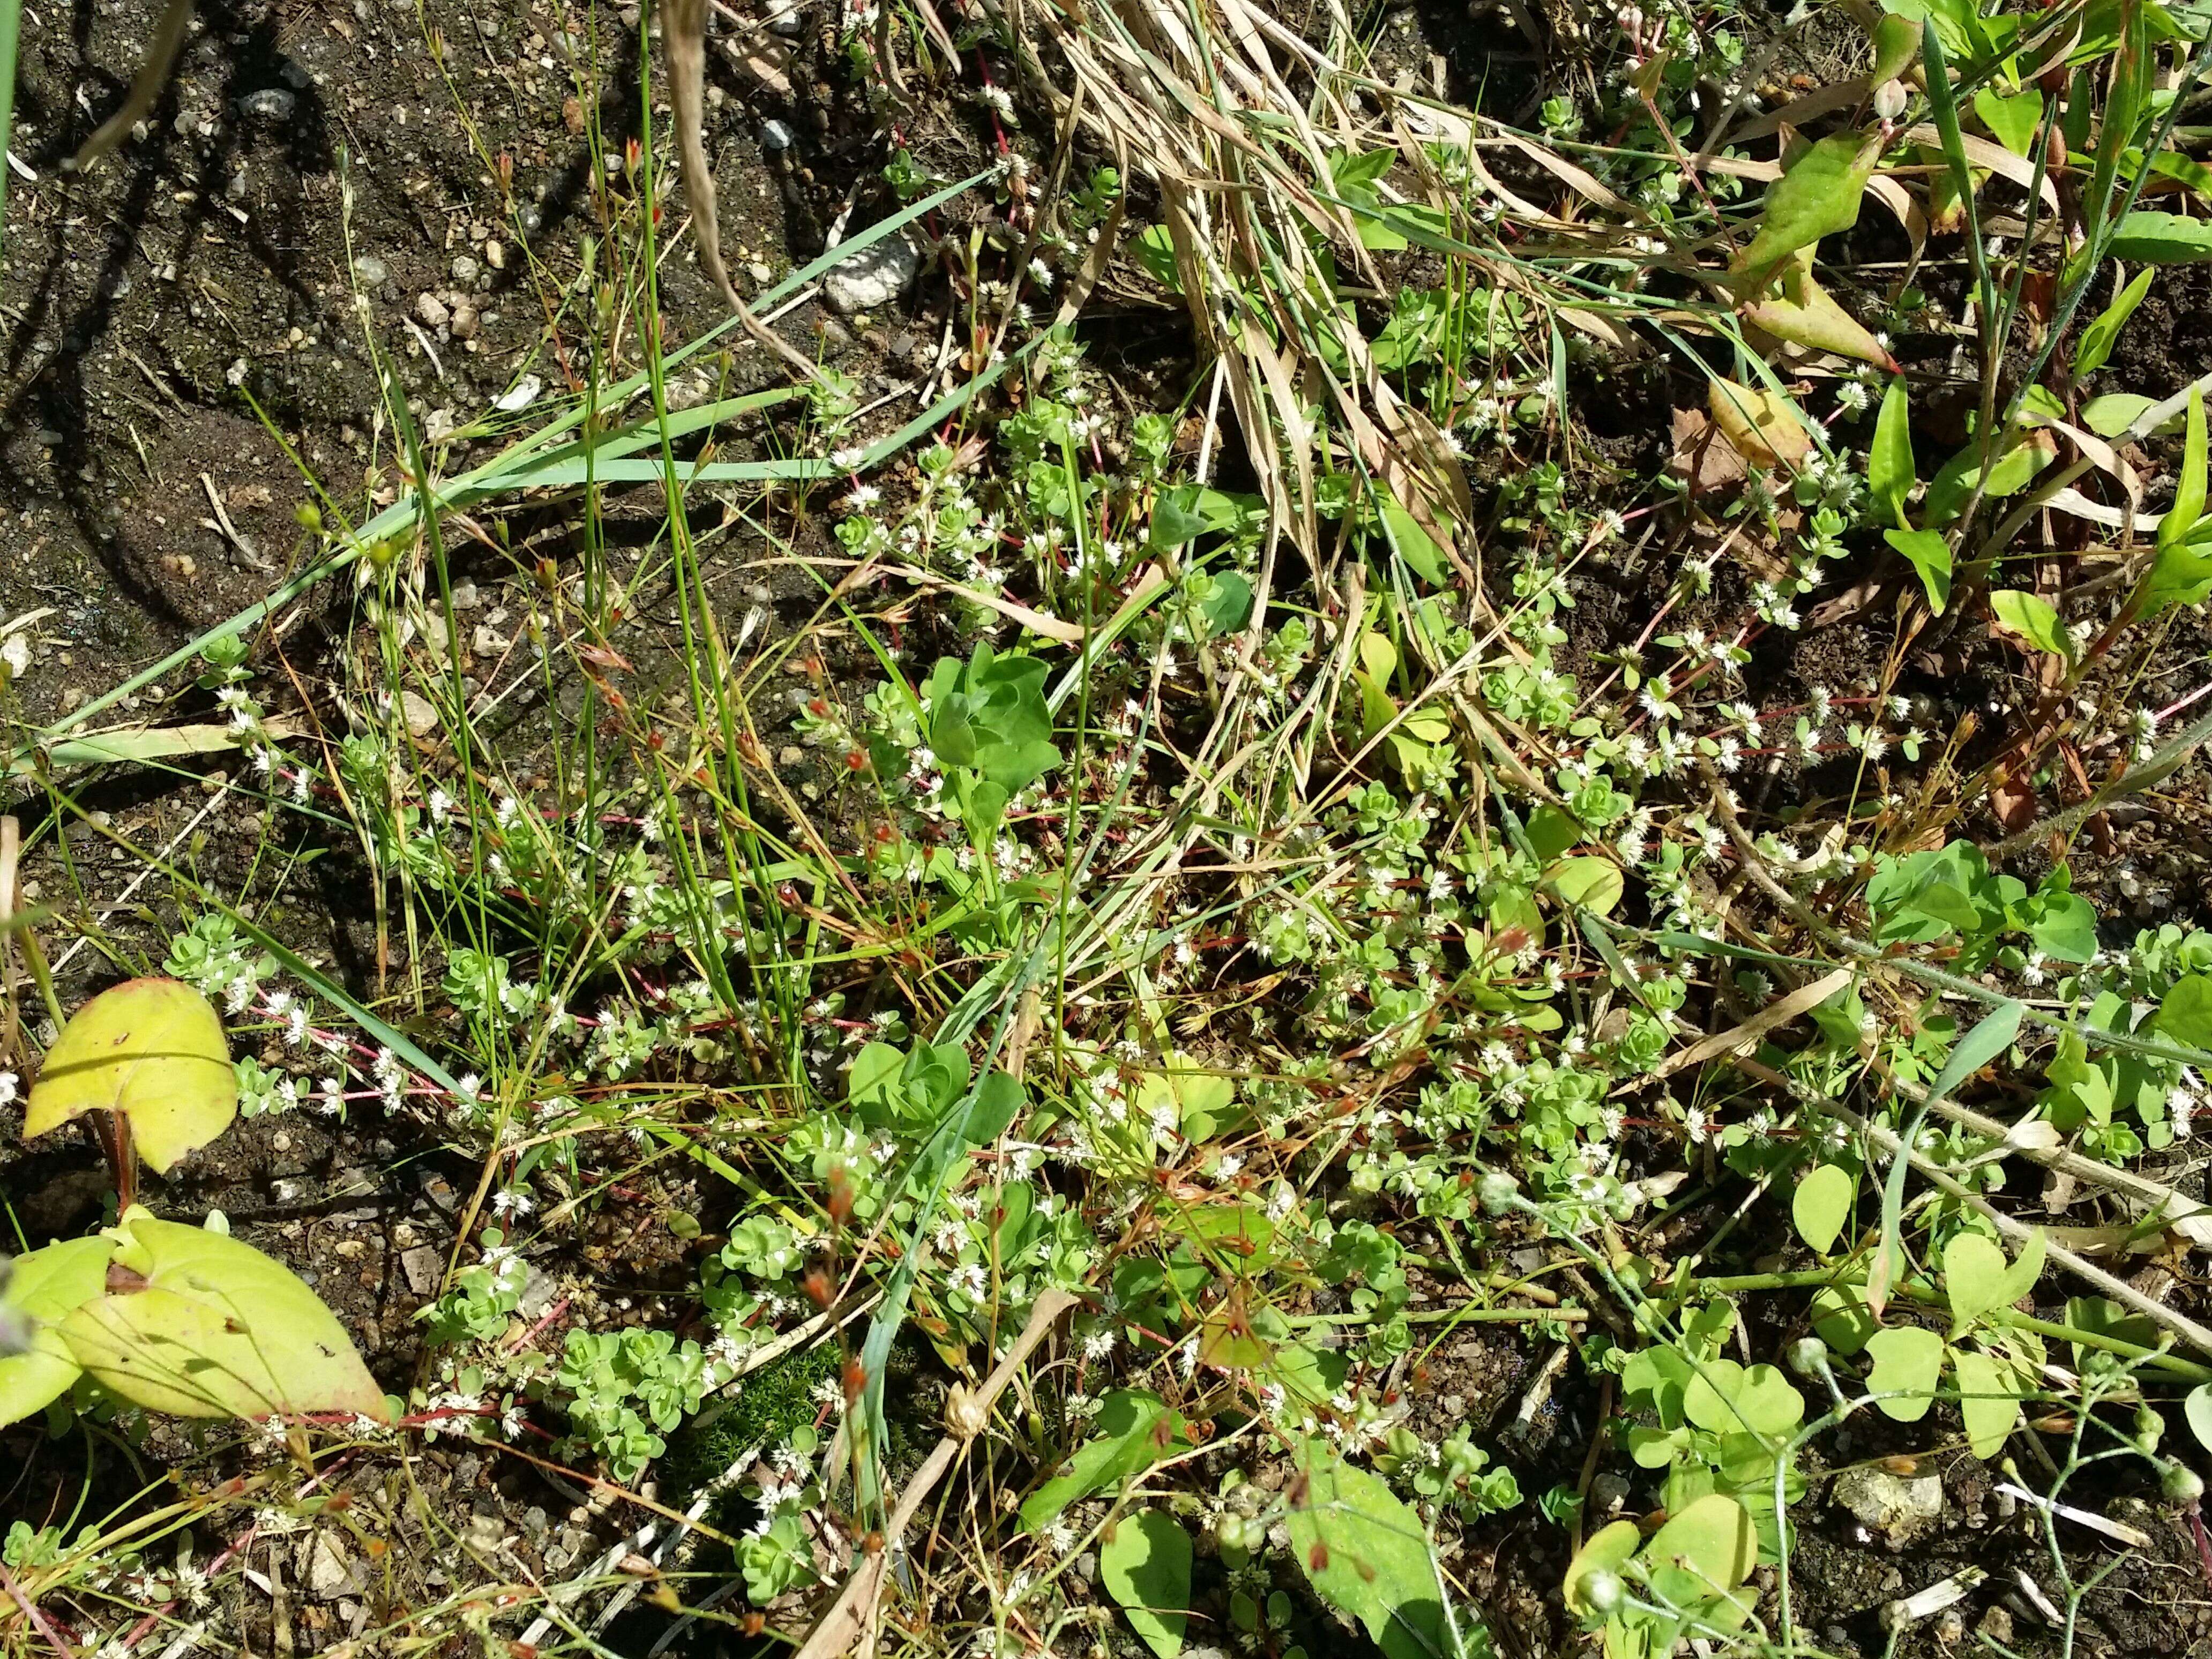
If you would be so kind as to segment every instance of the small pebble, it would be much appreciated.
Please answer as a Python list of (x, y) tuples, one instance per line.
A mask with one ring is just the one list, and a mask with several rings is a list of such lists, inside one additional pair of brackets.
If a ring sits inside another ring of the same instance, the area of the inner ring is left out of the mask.
[(261, 89), (246, 95), (240, 101), (240, 109), (247, 117), (281, 125), (290, 121), (296, 109), (297, 100), (295, 93), (280, 88)]
[(418, 298), (415, 309), (416, 319), (428, 327), (439, 328), (446, 326), (451, 319), (452, 313), (443, 301), (432, 293), (424, 292)]
[(388, 268), (383, 260), (372, 254), (362, 254), (355, 260), (354, 268), (356, 278), (365, 288), (378, 288), (389, 279)]
[(479, 275), (480, 268), (477, 260), (470, 255), (464, 254), (455, 257), (451, 268), (453, 280), (459, 285), (473, 284)]

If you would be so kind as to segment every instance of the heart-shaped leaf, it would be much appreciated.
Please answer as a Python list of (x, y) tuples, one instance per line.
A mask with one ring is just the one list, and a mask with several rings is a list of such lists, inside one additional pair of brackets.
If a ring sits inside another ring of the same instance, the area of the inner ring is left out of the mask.
[(58, 1242), (15, 1258), (0, 1309), (30, 1322), (30, 1351), (0, 1358), (0, 1426), (16, 1422), (40, 1410), (70, 1388), (82, 1370), (56, 1327), (82, 1304), (101, 1293), (114, 1243), (105, 1237)]
[(1946, 1346), (1938, 1333), (1917, 1326), (1899, 1326), (1879, 1330), (1866, 1343), (1865, 1351), (1875, 1361), (1868, 1385), (1880, 1398), (1875, 1401), (1884, 1414), (1897, 1421), (1911, 1422), (1924, 1417), (1930, 1407), (1940, 1377)]
[(1792, 1205), (1793, 1220), (1801, 1237), (1816, 1254), (1825, 1255), (1832, 1248), (1847, 1219), (1858, 1186), (1854, 1173), (1838, 1164), (1821, 1164), (1810, 1170), (1796, 1188)]
[(1952, 1349), (1951, 1359), (1960, 1398), (1960, 1405), (1971, 1449), (1976, 1456), (1986, 1459), (1998, 1455), (2021, 1414), (2017, 1383), (2009, 1367), (1990, 1354), (1970, 1349)]
[(147, 1408), (180, 1416), (259, 1418), (271, 1413), (351, 1413), (387, 1420), (387, 1404), (336, 1316), (302, 1281), (275, 1260), (227, 1236), (156, 1218), (136, 1205), (104, 1237), (113, 1243), (110, 1280), (122, 1269), (131, 1282), (80, 1304), (61, 1324), (60, 1332), (76, 1361), (111, 1392)]
[(1174, 1659), (1182, 1649), (1190, 1599), (1193, 1545), (1183, 1528), (1163, 1510), (1149, 1510), (1121, 1517), (1102, 1541), (1099, 1552), (1100, 1582), (1121, 1607), (1133, 1628), (1160, 1659)]
[(23, 1134), (28, 1140), (94, 1109), (120, 1112), (128, 1121), (137, 1151), (154, 1169), (165, 1173), (187, 1153), (220, 1136), (234, 1117), (238, 1088), (220, 1019), (205, 998), (194, 988), (173, 979), (137, 979), (107, 990), (77, 1010), (47, 1055), (27, 1104)]

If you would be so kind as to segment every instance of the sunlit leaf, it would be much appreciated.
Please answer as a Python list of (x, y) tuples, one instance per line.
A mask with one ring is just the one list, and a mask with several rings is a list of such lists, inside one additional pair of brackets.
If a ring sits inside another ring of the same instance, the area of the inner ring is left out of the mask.
[(1876, 1402), (1881, 1413), (1897, 1421), (1911, 1422), (1924, 1417), (1933, 1403), (1945, 1352), (1945, 1342), (1936, 1332), (1916, 1326), (1899, 1326), (1879, 1330), (1866, 1342), (1865, 1352), (1875, 1362), (1868, 1382), (1870, 1390), (1881, 1397)]
[(2111, 256), (2125, 262), (2159, 264), (2195, 264), (2212, 260), (2212, 222), (2166, 212), (2139, 210), (2128, 212), (2113, 233), (2107, 251)]
[(104, 1236), (115, 1244), (109, 1277), (121, 1269), (141, 1281), (82, 1303), (61, 1323), (61, 1334), (76, 1361), (111, 1392), (149, 1409), (188, 1417), (261, 1417), (275, 1413), (348, 1413), (386, 1419), (386, 1401), (337, 1318), (305, 1284), (279, 1262), (223, 1234), (161, 1220), (136, 1205)]
[(2011, 1368), (1991, 1355), (1975, 1350), (1954, 1348), (1950, 1356), (1970, 1448), (1977, 1457), (1988, 1458), (1996, 1455), (2021, 1415), (2017, 1386)]
[[(1910, 437), (1908, 396), (1904, 376), (1893, 376), (1885, 391), (1869, 454), (1868, 476), (1869, 491), (1879, 517), (1893, 521), (1900, 528), (1910, 528), (1904, 509), (1917, 477)], [(1945, 562), (1947, 575), (1948, 567), (1948, 549)]]
[(1174, 1659), (1182, 1649), (1190, 1601), (1193, 1547), (1187, 1531), (1163, 1510), (1147, 1510), (1118, 1518), (1100, 1543), (1098, 1562), (1101, 1584), (1122, 1608), (1133, 1628), (1159, 1659)]
[(2147, 294), (2155, 270), (2147, 267), (2133, 279), (2106, 309), (2084, 328), (2075, 353), (2075, 373), (2077, 378), (2084, 377), (2101, 368), (2109, 357), (2122, 329)]
[(41, 1409), (71, 1387), (82, 1370), (56, 1327), (81, 1304), (102, 1292), (107, 1265), (115, 1247), (112, 1239), (97, 1236), (55, 1243), (14, 1258), (0, 1309), (30, 1322), (30, 1352), (0, 1358), (0, 1427), (20, 1420)]
[(1180, 1437), (1182, 1421), (1158, 1396), (1144, 1390), (1116, 1389), (1103, 1395), (1095, 1420), (1097, 1432), (1071, 1455), (1065, 1468), (1039, 1487), (1022, 1505), (1018, 1516), (1024, 1530), (1035, 1533), (1052, 1522), (1069, 1504), (1146, 1469), (1185, 1442)]
[(187, 1153), (220, 1136), (234, 1115), (238, 1088), (220, 1019), (204, 995), (190, 986), (168, 979), (137, 979), (106, 991), (77, 1010), (47, 1055), (27, 1108), (23, 1134), (27, 1140), (94, 1109), (117, 1111), (127, 1117), (137, 1151), (155, 1170), (166, 1172)]
[(1731, 380), (1716, 380), (1709, 389), (1709, 405), (1715, 424), (1745, 459), (1759, 466), (1798, 465), (1812, 453), (1813, 441), (1789, 398), (1757, 390)]
[(1885, 530), (1884, 540), (1911, 563), (1919, 576), (1931, 611), (1939, 616), (1947, 609), (1953, 576), (1952, 553), (1947, 538), (1936, 531), (1905, 529)]
[(1826, 1255), (1833, 1246), (1847, 1219), (1856, 1193), (1856, 1177), (1851, 1171), (1838, 1164), (1821, 1164), (1808, 1171), (1794, 1189), (1792, 1206), (1793, 1221), (1802, 1238), (1817, 1254)]
[(1880, 155), (1881, 141), (1878, 131), (1835, 133), (1810, 146), (1766, 191), (1759, 230), (1735, 267), (1761, 282), (1790, 254), (1856, 223), (1866, 186)]
[(2035, 648), (2070, 661), (2075, 653), (2074, 640), (2055, 609), (2039, 596), (2022, 590), (2002, 590), (1989, 594), (1991, 611), (1998, 624), (2012, 635)]
[(1294, 1556), (1320, 1597), (1357, 1620), (1390, 1659), (1427, 1659), (1449, 1651), (1440, 1587), (1427, 1535), (1419, 1518), (1380, 1478), (1345, 1462), (1325, 1441), (1307, 1441), (1298, 1461), (1306, 1489), (1285, 1518)]

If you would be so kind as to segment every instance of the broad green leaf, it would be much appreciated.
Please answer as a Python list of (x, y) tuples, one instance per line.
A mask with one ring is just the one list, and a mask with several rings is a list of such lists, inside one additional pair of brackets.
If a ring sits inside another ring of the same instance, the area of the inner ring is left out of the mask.
[(1097, 1419), (1097, 1432), (1071, 1455), (1064, 1472), (1046, 1481), (1021, 1506), (1018, 1521), (1025, 1532), (1036, 1533), (1049, 1524), (1071, 1504), (1146, 1469), (1179, 1442), (1176, 1432), (1180, 1422), (1158, 1396), (1143, 1390), (1117, 1389), (1103, 1396)]
[(2212, 1383), (2198, 1384), (2186, 1398), (2185, 1415), (2200, 1445), (2209, 1452), (2212, 1452)]
[(984, 1146), (996, 1141), (1018, 1118), (1026, 1098), (1022, 1083), (1007, 1073), (994, 1070), (985, 1076), (978, 1085), (966, 1127), (966, 1138), (971, 1145)]
[[(1900, 530), (1910, 528), (1904, 509), (1917, 476), (1910, 439), (1908, 392), (1903, 375), (1893, 375), (1884, 393), (1869, 456), (1868, 471), (1869, 490), (1879, 517), (1893, 521)], [(1948, 579), (1949, 562), (1947, 546), (1942, 564)]]
[(1332, 1447), (1318, 1440), (1307, 1442), (1298, 1460), (1307, 1485), (1303, 1503), (1294, 1503), (1286, 1520), (1294, 1556), (1320, 1597), (1357, 1620), (1390, 1659), (1427, 1659), (1450, 1652), (1440, 1587), (1428, 1538), (1419, 1516), (1398, 1498), (1381, 1478), (1343, 1462)]
[(2082, 409), (2082, 421), (2094, 433), (2114, 440), (2130, 429), (2136, 422), (2159, 401), (2142, 394), (2116, 393), (2093, 398)]
[[(1918, 24), (1923, 21), (1934, 30), (1945, 51), (1954, 56), (1971, 59), (1987, 54), (1991, 49), (1988, 22), (1978, 15), (1974, 0), (1883, 0), (1884, 9)], [(1917, 52), (1919, 31), (1915, 29)]]
[(1941, 616), (1947, 607), (1953, 578), (1952, 552), (1947, 539), (1935, 530), (1890, 529), (1883, 532), (1886, 542), (1912, 565), (1921, 580), (1931, 611)]
[(1601, 916), (1609, 914), (1623, 896), (1626, 885), (1620, 868), (1610, 860), (1595, 854), (1562, 859), (1547, 872), (1547, 882), (1565, 904), (1587, 909)]
[(234, 1118), (237, 1086), (220, 1019), (204, 995), (178, 980), (132, 980), (101, 994), (76, 1011), (48, 1054), (27, 1104), (22, 1135), (28, 1140), (94, 1109), (118, 1111), (128, 1118), (133, 1141), (149, 1165), (165, 1174), (185, 1155), (219, 1137)]
[(2045, 1234), (2039, 1229), (2031, 1232), (2027, 1242), (2006, 1273), (1998, 1291), (1998, 1306), (2010, 1306), (2028, 1295), (2039, 1279), (2045, 1265), (2047, 1246)]
[(2167, 991), (2148, 1024), (2153, 1032), (2197, 1048), (2212, 1048), (2212, 975), (2195, 972), (2176, 981)]
[(115, 1247), (112, 1239), (97, 1236), (52, 1243), (15, 1257), (0, 1309), (30, 1321), (30, 1351), (0, 1358), (0, 1427), (18, 1421), (40, 1410), (72, 1386), (82, 1371), (56, 1327), (82, 1304), (103, 1292), (106, 1266)]
[[(1984, 501), (2005, 499), (2026, 488), (2057, 454), (2056, 441), (2048, 433), (2033, 429), (2021, 434), (2016, 442), (1989, 464)], [(1926, 521), (1931, 526), (1945, 526), (1960, 514), (1973, 495), (1978, 476), (1979, 441), (1971, 441), (1941, 467), (1928, 490), (1924, 504)]]
[(277, 1261), (225, 1235), (157, 1219), (136, 1205), (103, 1236), (114, 1243), (112, 1267), (137, 1275), (144, 1288), (115, 1289), (82, 1304), (61, 1323), (61, 1333), (76, 1362), (112, 1393), (149, 1409), (185, 1417), (261, 1417), (275, 1413), (357, 1413), (388, 1421), (385, 1397), (363, 1365), (342, 1324), (306, 1285)]
[(1601, 1610), (1590, 1606), (1583, 1597), (1583, 1583), (1592, 1573), (1601, 1571), (1617, 1574), (1635, 1554), (1643, 1540), (1640, 1530), (1633, 1521), (1620, 1520), (1613, 1522), (1589, 1538), (1571, 1560), (1563, 1582), (1563, 1598), (1569, 1609), (1584, 1619), (1594, 1616)]
[(1885, 15), (1878, 20), (1871, 35), (1875, 59), (1870, 79), (1875, 87), (1898, 77), (1920, 54), (1921, 37), (1917, 20), (1901, 15)]
[(1856, 223), (1863, 194), (1879, 157), (1881, 142), (1878, 132), (1833, 134), (1810, 146), (1765, 192), (1760, 228), (1736, 267), (1761, 283), (1790, 255), (1831, 234), (1847, 229)]
[(1651, 1568), (1654, 1588), (1676, 1606), (1689, 1607), (1708, 1598), (1729, 1595), (1748, 1577), (1759, 1557), (1756, 1529), (1751, 1516), (1735, 1498), (1719, 1492), (1700, 1498), (1671, 1516), (1647, 1544), (1644, 1557)]
[(1243, 629), (1251, 615), (1255, 595), (1250, 580), (1236, 570), (1223, 570), (1212, 574), (1212, 591), (1200, 608), (1216, 635), (1227, 635)]
[(2039, 596), (2023, 590), (2000, 590), (1989, 594), (1990, 607), (1996, 622), (2009, 634), (2035, 648), (2071, 662), (2075, 642), (2054, 608)]
[(2212, 222), (2162, 211), (2140, 210), (2128, 212), (2110, 240), (2106, 252), (2124, 262), (2155, 264), (2192, 264), (2212, 260)]
[(1832, 1248), (1848, 1218), (1858, 1186), (1853, 1171), (1832, 1163), (1814, 1167), (1797, 1184), (1792, 1200), (1792, 1218), (1802, 1238), (1818, 1255), (1826, 1255)]
[(1971, 1449), (1976, 1456), (1986, 1459), (1998, 1455), (2021, 1414), (2017, 1382), (2011, 1368), (1987, 1352), (1955, 1347), (1950, 1352), (1955, 1382), (1960, 1395), (1960, 1406)]
[(1814, 1331), (1837, 1352), (1847, 1358), (1857, 1355), (1880, 1328), (1873, 1313), (1867, 1306), (1863, 1288), (1854, 1285), (1825, 1286), (1814, 1293), (1810, 1311)]
[(1917, 1326), (1899, 1326), (1879, 1330), (1867, 1342), (1865, 1351), (1874, 1361), (1868, 1385), (1875, 1394), (1892, 1396), (1879, 1399), (1876, 1403), (1884, 1414), (1899, 1422), (1917, 1421), (1924, 1417), (1933, 1402), (1946, 1350), (1943, 1340), (1937, 1333)]
[(2047, 957), (2063, 962), (2079, 963), (2089, 962), (2098, 948), (2094, 907), (2078, 895), (2069, 893), (2048, 901), (2030, 930), (2033, 943)]
[(1411, 513), (1395, 500), (1385, 498), (1381, 504), (1381, 514), (1395, 552), (1419, 576), (1432, 586), (1442, 586), (1449, 584), (1451, 574), (1442, 550)]
[(1944, 1288), (1953, 1316), (1953, 1337), (1961, 1335), (1991, 1309), (2004, 1305), (2008, 1263), (2002, 1248), (1978, 1233), (1960, 1233), (1950, 1241), (1944, 1254)]
[(1705, 1362), (1692, 1376), (1685, 1391), (1684, 1409), (1690, 1421), (1698, 1427), (1721, 1434), (1751, 1434), (1767, 1437), (1786, 1434), (1802, 1419), (1803, 1398), (1776, 1367), (1765, 1364), (1746, 1367), (1718, 1357)]
[(1808, 273), (1789, 279), (1781, 295), (1759, 299), (1745, 305), (1742, 314), (1748, 322), (1784, 341), (1875, 365), (1895, 374), (1899, 366), (1873, 333), (1840, 306)]
[(1173, 1659), (1182, 1650), (1190, 1601), (1193, 1546), (1185, 1528), (1163, 1510), (1147, 1510), (1118, 1518), (1101, 1542), (1098, 1560), (1101, 1584), (1121, 1607), (1133, 1627), (1159, 1659)]
[(1558, 807), (1546, 805), (1529, 815), (1526, 831), (1531, 848), (1540, 863), (1549, 864), (1577, 845), (1583, 837), (1583, 829), (1572, 815)]
[(2176, 605), (2197, 605), (2212, 597), (2212, 541), (2182, 540), (2159, 548), (2151, 569), (2138, 591), (2140, 612), (2148, 618)]
[(2075, 354), (2075, 374), (2079, 379), (2094, 372), (2107, 362), (2122, 328), (2146, 295), (2155, 270), (2146, 267), (2122, 291), (2113, 302), (2085, 328)]
[(1973, 109), (1999, 143), (2014, 154), (2024, 157), (2029, 155), (2043, 117), (2044, 105), (2040, 93), (2032, 91), (2007, 98), (1985, 86), (1973, 96)]

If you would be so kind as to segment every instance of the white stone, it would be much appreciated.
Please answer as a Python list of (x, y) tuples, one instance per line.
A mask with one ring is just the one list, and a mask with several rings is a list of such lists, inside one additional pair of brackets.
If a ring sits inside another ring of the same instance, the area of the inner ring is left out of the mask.
[(920, 266), (920, 254), (903, 237), (892, 235), (860, 252), (827, 273), (823, 281), (823, 297), (834, 310), (848, 314), (876, 309), (897, 298), (913, 281)]

